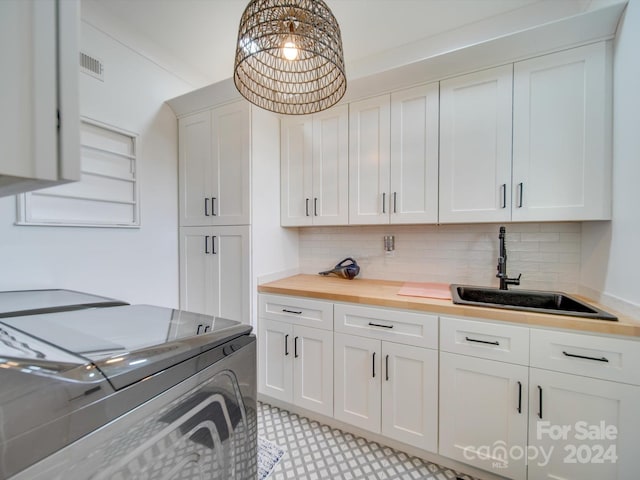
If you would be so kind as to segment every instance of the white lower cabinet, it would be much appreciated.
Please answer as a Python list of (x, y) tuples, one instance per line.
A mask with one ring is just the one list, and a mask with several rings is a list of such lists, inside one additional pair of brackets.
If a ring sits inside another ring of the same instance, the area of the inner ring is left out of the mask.
[(327, 416), (333, 416), (333, 335), (330, 331), (261, 318), (259, 326), (260, 369), (259, 382), (260, 392), (275, 398)]
[(382, 403), (381, 430), (383, 435), (432, 452), (437, 451), (438, 371), (438, 352), (434, 350), (382, 341), (382, 360), (384, 368), (384, 375), (381, 379), (382, 385)]
[(440, 383), (439, 454), (446, 456), (512, 479), (547, 480), (617, 480), (638, 478), (640, 459), (636, 452), (640, 439), (640, 389), (637, 371), (638, 341), (524, 327), (458, 318), (440, 317)]
[(333, 416), (333, 304), (329, 302), (286, 296), (260, 294), (259, 299), (258, 344), (258, 389), (261, 394), (280, 400), (329, 417)]
[(632, 480), (640, 474), (640, 376), (637, 372), (640, 342), (636, 340), (526, 327), (502, 322), (433, 315), (403, 310), (264, 294), (260, 296), (259, 353), (259, 392), (416, 448), (438, 454), (506, 478), (517, 480)]
[(437, 351), (433, 350), (347, 334), (334, 333), (335, 375), (335, 418), (345, 422), (425, 450), (437, 451)]
[(637, 452), (640, 441), (640, 387), (564, 373), (530, 368), (530, 400), (529, 443), (532, 457), (529, 461), (529, 480), (547, 479), (552, 480), (618, 480), (638, 478), (640, 474), (640, 457)]
[(381, 395), (380, 368), (381, 342), (370, 338), (334, 333), (334, 356), (335, 418), (345, 422), (376, 433), (380, 433)]
[(517, 452), (526, 450), (527, 438), (527, 391), (528, 367), (441, 351), (440, 356), (440, 419), (439, 454), (514, 479), (526, 479), (526, 462), (523, 455), (508, 455), (509, 451)]

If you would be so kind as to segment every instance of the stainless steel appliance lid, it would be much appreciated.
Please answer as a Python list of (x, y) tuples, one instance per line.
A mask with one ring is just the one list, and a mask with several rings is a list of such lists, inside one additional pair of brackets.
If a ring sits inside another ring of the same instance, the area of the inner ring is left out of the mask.
[(116, 299), (64, 289), (45, 289), (41, 290), (0, 291), (0, 318), (21, 315), (29, 315), (95, 307), (101, 307), (127, 305), (127, 303)]
[(17, 366), (19, 361), (22, 366), (30, 361), (43, 362), (50, 362), (56, 364), (64, 364), (77, 366), (91, 363), (85, 358), (75, 355), (30, 336), (7, 325), (0, 323), (0, 367), (4, 368), (8, 368), (12, 366), (12, 360)]
[(241, 335), (251, 333), (251, 327), (232, 320), (173, 309), (144, 305), (134, 305), (101, 309), (81, 310), (29, 316), (4, 318), (2, 322), (45, 342), (92, 361), (103, 372), (115, 390), (123, 388), (178, 363), (195, 356)]

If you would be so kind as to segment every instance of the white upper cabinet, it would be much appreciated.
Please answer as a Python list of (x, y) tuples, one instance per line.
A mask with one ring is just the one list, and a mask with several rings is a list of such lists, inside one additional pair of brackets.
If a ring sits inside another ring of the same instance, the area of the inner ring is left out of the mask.
[(514, 199), (512, 217), (514, 221), (564, 220), (589, 220), (610, 219), (611, 211), (611, 46), (608, 42), (601, 42), (516, 63), (514, 69), (513, 167)]
[(390, 205), (390, 223), (438, 223), (438, 136), (439, 90), (438, 82), (402, 91), (391, 94), (391, 110)]
[(439, 219), (440, 223), (489, 222), (509, 221), (511, 217), (511, 163), (512, 65), (506, 65), (442, 81), (440, 87), (440, 192)]
[(312, 224), (311, 206), (312, 188), (312, 157), (313, 153), (312, 136), (312, 118), (307, 116), (291, 116), (282, 118), (281, 123), (281, 226), (303, 226)]
[(611, 214), (611, 111), (612, 89), (611, 46), (609, 42), (600, 42), (534, 58), (509, 65), (461, 76), (441, 82), (440, 111), (440, 196), (439, 219), (440, 223), (463, 222), (536, 221), (572, 221), (609, 219)]
[(390, 174), (390, 95), (383, 95), (350, 104), (349, 109), (349, 224), (389, 224)]
[(211, 203), (213, 224), (224, 225), (249, 224), (250, 220), (250, 137), (250, 104), (244, 100), (232, 104), (217, 108), (212, 111), (212, 170), (213, 198)]
[(425, 223), (437, 223), (438, 183), (438, 84), (433, 83), (373, 98), (350, 104), (349, 139), (349, 224)]
[(180, 216), (180, 221), (182, 226), (213, 225), (241, 225), (250, 223), (250, 107), (247, 102), (241, 101), (185, 117), (179, 120)]
[(0, 4), (0, 63), (2, 67), (2, 88), (0, 92), (0, 110), (3, 114), (0, 120), (0, 196), (10, 195), (80, 179), (78, 84), (78, 53), (79, 3), (71, 1), (2, 0)]
[(348, 105), (342, 105), (313, 115), (313, 209), (313, 225), (348, 225), (348, 133)]
[[(209, 195), (210, 191), (211, 147), (211, 114), (208, 110), (179, 120), (179, 146), (180, 194), (179, 198), (180, 208), (180, 225), (205, 225), (209, 224), (210, 200)], [(205, 206), (207, 210), (205, 216)]]
[(312, 116), (294, 117), (283, 117), (281, 127), (281, 226), (328, 225), (346, 225), (348, 221), (348, 105), (335, 107)]

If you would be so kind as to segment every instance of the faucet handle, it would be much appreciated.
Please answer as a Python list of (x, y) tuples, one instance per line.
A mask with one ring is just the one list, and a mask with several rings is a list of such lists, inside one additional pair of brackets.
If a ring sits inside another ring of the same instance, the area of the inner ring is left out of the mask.
[(507, 281), (509, 284), (516, 285), (520, 285), (520, 281), (522, 274), (520, 273), (517, 278), (508, 278)]

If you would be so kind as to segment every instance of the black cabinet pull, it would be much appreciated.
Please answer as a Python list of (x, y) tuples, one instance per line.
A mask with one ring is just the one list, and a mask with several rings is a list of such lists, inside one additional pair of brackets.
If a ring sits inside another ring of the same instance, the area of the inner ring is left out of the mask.
[(289, 355), (288, 346), (288, 340), (289, 336), (287, 333), (285, 336), (284, 347), (285, 345), (285, 356), (287, 356)]
[(197, 328), (197, 330), (196, 334), (199, 335), (200, 333), (201, 328), (202, 330), (203, 324), (199, 324)]
[(596, 361), (603, 362), (609, 362), (609, 361), (606, 357), (602, 357), (598, 358), (597, 357), (585, 356), (577, 354), (572, 354), (565, 351), (561, 352), (566, 356), (569, 357), (578, 358)]
[(382, 197), (382, 213), (385, 214), (386, 212), (386, 192), (383, 192)]
[(499, 346), (499, 342), (497, 341), (488, 341), (470, 338), (471, 337), (465, 337), (465, 340), (469, 342), (479, 343), (493, 345)]
[(295, 311), (286, 309), (282, 309), (282, 312), (294, 314), (298, 315), (302, 314), (302, 311)]
[(209, 236), (205, 236), (205, 254), (209, 254), (210, 253), (208, 249), (208, 242), (210, 237)]
[(309, 198), (305, 198), (305, 216), (309, 217)]
[(204, 333), (208, 333), (210, 331), (211, 327), (212, 326), (209, 325), (205, 326), (204, 331)]
[(205, 216), (209, 216), (208, 209), (208, 203), (209, 199), (205, 197), (204, 202), (204, 204)]
[(522, 412), (522, 384), (519, 380), (518, 383), (518, 406), (517, 410), (520, 415)]
[(523, 184), (521, 181), (518, 185), (519, 197), (518, 208), (522, 208), (523, 204)]
[(370, 322), (367, 324), (370, 326), (385, 328), (390, 329), (394, 328), (393, 327), (393, 325), (386, 325)]
[(212, 236), (212, 251), (211, 253), (215, 255), (216, 254), (217, 254), (215, 245), (215, 241), (217, 237), (216, 236)]
[(539, 398), (539, 410), (538, 415), (539, 419), (542, 419), (543, 417), (542, 398), (542, 387), (538, 385), (537, 388), (538, 388)]
[(501, 186), (502, 200), (501, 208), (506, 208), (506, 184), (502, 184)]
[(393, 213), (397, 213), (397, 192), (393, 192)]
[(372, 359), (372, 377), (375, 378), (375, 358), (376, 354), (377, 353), (373, 352)]
[(294, 337), (294, 358), (298, 358), (298, 350), (297, 346), (298, 336)]
[(215, 210), (215, 205), (217, 198), (215, 197), (211, 197), (211, 204), (212, 216), (217, 216), (216, 209)]
[(314, 197), (314, 216), (318, 216), (317, 209), (317, 201), (318, 201), (317, 197)]
[(385, 375), (386, 381), (389, 381), (389, 355), (386, 355), (385, 360), (385, 371), (386, 369)]

